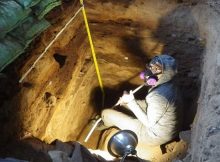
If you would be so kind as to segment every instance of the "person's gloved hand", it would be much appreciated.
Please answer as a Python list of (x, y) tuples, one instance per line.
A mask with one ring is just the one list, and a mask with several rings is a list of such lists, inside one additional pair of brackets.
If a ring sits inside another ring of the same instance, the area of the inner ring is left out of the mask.
[(122, 97), (120, 97), (119, 102), (118, 100), (117, 105), (122, 105), (120, 106), (124, 105), (128, 105), (127, 104), (135, 99), (133, 94), (131, 90), (129, 94), (127, 91), (124, 91), (124, 93)]

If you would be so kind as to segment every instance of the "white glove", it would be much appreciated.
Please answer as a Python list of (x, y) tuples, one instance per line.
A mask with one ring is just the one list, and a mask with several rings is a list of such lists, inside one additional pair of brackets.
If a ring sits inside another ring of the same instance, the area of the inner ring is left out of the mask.
[(122, 105), (120, 106), (124, 105), (128, 105), (127, 104), (135, 99), (132, 91), (129, 92), (129, 93), (125, 91), (122, 97), (120, 97), (120, 98), (116, 105)]

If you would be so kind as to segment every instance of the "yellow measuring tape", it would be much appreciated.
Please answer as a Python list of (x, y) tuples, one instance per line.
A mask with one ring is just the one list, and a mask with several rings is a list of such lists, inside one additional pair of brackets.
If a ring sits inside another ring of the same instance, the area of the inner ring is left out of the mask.
[(90, 30), (88, 23), (88, 22), (85, 9), (83, 2), (83, 0), (80, 0), (81, 5), (83, 6), (82, 9), (84, 20), (88, 36), (90, 45), (93, 58), (94, 62), (97, 75), (99, 83), (102, 93), (102, 106), (104, 106), (104, 101), (105, 95), (102, 81), (99, 68), (97, 61), (94, 47), (91, 35)]

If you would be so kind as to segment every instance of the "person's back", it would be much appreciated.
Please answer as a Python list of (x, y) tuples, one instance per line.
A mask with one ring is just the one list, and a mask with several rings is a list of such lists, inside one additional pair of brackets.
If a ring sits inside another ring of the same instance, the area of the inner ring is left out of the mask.
[[(177, 135), (181, 125), (182, 120), (180, 116), (182, 111), (181, 98), (178, 89), (175, 85), (173, 79), (173, 78), (177, 72), (177, 68), (175, 60), (171, 57), (167, 55), (162, 55), (155, 59), (162, 65), (162, 73), (158, 81), (155, 86), (150, 89), (148, 94), (146, 97), (146, 101), (148, 104), (147, 112), (149, 131), (157, 138), (161, 140), (161, 144), (164, 141), (168, 141), (172, 139)], [(155, 63), (155, 60), (150, 61), (154, 61)]]
[(170, 81), (158, 86), (151, 90), (147, 96), (146, 97), (146, 102), (148, 103), (148, 107), (146, 113), (148, 118), (148, 122), (149, 130), (153, 136), (156, 136), (162, 142), (158, 142), (161, 143), (166, 142), (176, 137), (180, 128), (181, 123), (181, 119), (179, 116), (182, 110), (181, 107), (180, 103), (178, 90), (176, 86)]

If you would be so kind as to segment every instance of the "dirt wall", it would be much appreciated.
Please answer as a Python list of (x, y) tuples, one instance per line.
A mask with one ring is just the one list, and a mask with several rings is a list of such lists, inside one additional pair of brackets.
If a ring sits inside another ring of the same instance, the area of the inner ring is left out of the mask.
[(202, 82), (199, 100), (198, 101), (198, 109), (195, 121), (193, 125), (192, 130), (191, 146), (189, 150), (190, 153), (184, 161), (220, 161), (220, 144), (219, 140), (220, 134), (220, 126), (219, 128), (220, 121), (219, 114), (220, 116), (220, 111), (219, 107), (220, 103), (220, 98), (219, 94), (220, 90), (219, 82), (220, 64), (220, 49), (219, 45), (220, 27), (220, 22), (218, 18), (220, 13), (219, 10), (220, 6), (218, 1), (205, 1), (194, 8), (195, 17), (197, 19), (202, 36), (206, 38), (206, 47), (204, 51), (203, 65), (201, 77), (202, 78)]
[[(9, 99), (5, 105), (6, 109), (10, 109), (11, 115), (10, 119), (3, 124), (3, 132), (8, 132), (4, 134), (19, 134), (20, 138), (24, 138), (28, 136), (33, 136), (49, 143), (57, 139), (64, 141), (77, 140), (94, 113), (100, 112), (101, 102), (100, 91), (94, 66), (83, 20), (81, 12), (70, 25), (51, 47), (23, 82), (18, 85), (19, 87), (18, 93)], [(120, 2), (102, 1), (87, 1), (85, 4), (98, 60), (103, 81), (106, 91), (106, 98), (105, 107), (110, 107), (116, 102), (119, 96), (125, 89), (129, 90), (142, 83), (138, 76), (139, 72), (143, 69), (147, 59), (161, 52), (163, 45), (153, 36), (155, 30), (161, 16), (173, 8), (173, 4), (159, 3), (159, 1), (155, 4), (151, 1), (147, 2), (143, 1), (125, 1)], [(51, 14), (52, 26), (40, 36), (38, 42), (35, 42), (34, 47), (18, 74), (20, 76), (26, 72), (46, 46), (55, 36), (65, 24), (75, 13), (80, 7), (79, 2), (68, 2), (69, 4)], [(163, 5), (167, 5), (167, 10), (159, 10)], [(161, 12), (153, 12), (157, 10)], [(149, 8), (146, 11), (145, 7)], [(153, 6), (157, 4), (156, 8)]]

